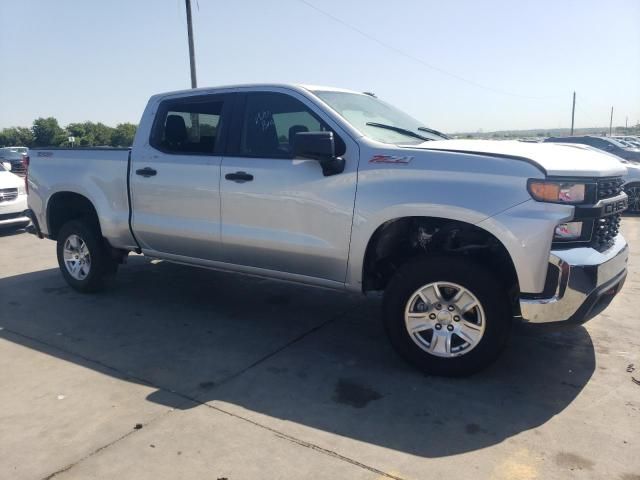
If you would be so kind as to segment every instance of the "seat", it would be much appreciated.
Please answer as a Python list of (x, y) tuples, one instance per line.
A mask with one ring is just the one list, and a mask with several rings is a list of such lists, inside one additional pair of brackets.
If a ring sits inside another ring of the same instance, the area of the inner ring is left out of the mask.
[(288, 137), (288, 143), (290, 152), (293, 153), (294, 149), (294, 147), (295, 137), (297, 133), (308, 132), (309, 130), (306, 126), (302, 125), (293, 125), (293, 126), (289, 128)]
[(167, 147), (172, 150), (178, 151), (182, 150), (188, 137), (186, 125), (183, 117), (179, 115), (168, 115), (166, 120), (165, 129), (164, 142)]

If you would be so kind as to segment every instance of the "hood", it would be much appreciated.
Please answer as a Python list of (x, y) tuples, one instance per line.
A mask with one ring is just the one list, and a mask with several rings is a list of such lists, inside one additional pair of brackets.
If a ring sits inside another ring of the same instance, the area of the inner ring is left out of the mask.
[(636, 163), (632, 162), (625, 162), (624, 164), (627, 170), (627, 174), (625, 180), (627, 183), (640, 181), (640, 165)]
[(24, 186), (24, 180), (12, 173), (7, 171), (0, 171), (0, 188), (17, 188), (20, 186)]
[(578, 144), (534, 143), (515, 141), (476, 140), (444, 140), (440, 141), (428, 141), (416, 146), (408, 146), (406, 147), (430, 150), (439, 150), (488, 155), (505, 156), (525, 159), (539, 167), (550, 176), (571, 176), (600, 177), (625, 175), (626, 170), (618, 158), (612, 155)]

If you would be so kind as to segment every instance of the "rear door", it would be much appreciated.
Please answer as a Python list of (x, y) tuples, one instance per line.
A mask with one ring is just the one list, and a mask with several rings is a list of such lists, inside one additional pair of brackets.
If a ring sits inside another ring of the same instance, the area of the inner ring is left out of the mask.
[[(225, 248), (225, 261), (239, 265), (338, 282), (345, 281), (357, 177), (358, 145), (307, 99), (294, 92), (290, 94), (276, 91), (254, 91), (239, 95), (235, 110), (229, 150), (223, 159), (221, 172), (222, 238)], [(297, 132), (334, 131), (338, 153), (347, 160), (344, 172), (331, 176), (324, 176), (319, 161), (294, 158), (291, 147)]]
[(164, 100), (158, 105), (149, 141), (133, 149), (130, 179), (133, 230), (143, 250), (147, 253), (158, 256), (168, 255), (213, 260), (221, 258), (220, 239), (220, 193), (219, 188), (220, 168), (232, 98), (231, 94), (212, 94), (201, 96), (191, 96)]

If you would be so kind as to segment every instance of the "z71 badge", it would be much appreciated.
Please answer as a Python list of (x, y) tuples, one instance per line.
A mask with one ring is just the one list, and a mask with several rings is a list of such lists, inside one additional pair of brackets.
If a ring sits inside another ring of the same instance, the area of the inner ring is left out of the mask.
[(414, 156), (406, 156), (384, 155), (375, 155), (370, 159), (369, 163), (399, 164), (404, 165), (409, 164), (413, 160)]

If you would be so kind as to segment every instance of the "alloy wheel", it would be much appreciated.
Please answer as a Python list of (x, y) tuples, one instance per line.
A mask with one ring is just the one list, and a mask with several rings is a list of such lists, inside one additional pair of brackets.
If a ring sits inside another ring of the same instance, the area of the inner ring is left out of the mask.
[(425, 285), (412, 294), (405, 307), (405, 326), (409, 335), (415, 344), (423, 350), (435, 356), (449, 358), (466, 354), (475, 348), (480, 342), (484, 335), (486, 322), (484, 311), (480, 302), (474, 294), (463, 286), (449, 282), (435, 282)]

